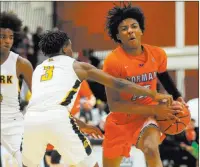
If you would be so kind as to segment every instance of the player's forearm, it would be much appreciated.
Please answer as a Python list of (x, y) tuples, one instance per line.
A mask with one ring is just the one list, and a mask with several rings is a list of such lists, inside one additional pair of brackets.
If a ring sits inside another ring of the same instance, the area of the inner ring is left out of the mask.
[(109, 109), (110, 107), (111, 112), (118, 112), (130, 114), (136, 114), (148, 116), (154, 116), (155, 114), (155, 112), (156, 106), (146, 105), (132, 104), (134, 103), (123, 101), (114, 101), (116, 102), (112, 102), (112, 104), (107, 103), (109, 104)]
[(156, 95), (156, 91), (153, 91), (131, 82), (125, 79), (117, 78), (114, 77), (99, 70), (93, 67), (87, 66), (84, 64), (83, 70), (87, 71), (87, 75), (86, 79), (90, 79), (102, 84), (106, 86), (107, 87), (109, 87), (118, 91), (121, 91), (134, 94), (136, 95), (140, 95), (147, 96), (154, 98)]
[(158, 78), (165, 89), (168, 93), (172, 95), (174, 100), (177, 100), (180, 96), (181, 98), (181, 95), (177, 88), (176, 87), (168, 72), (167, 71), (162, 73), (158, 74), (160, 73), (157, 74)]
[(143, 87), (134, 83), (131, 82), (124, 79), (116, 78), (114, 82), (114, 87), (125, 92), (135, 94), (133, 95), (148, 96), (154, 98), (157, 92)]

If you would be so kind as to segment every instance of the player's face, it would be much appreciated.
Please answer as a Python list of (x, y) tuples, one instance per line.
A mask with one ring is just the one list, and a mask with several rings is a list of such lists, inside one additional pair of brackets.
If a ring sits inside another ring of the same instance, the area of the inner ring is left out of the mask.
[(119, 40), (120, 38), (122, 45), (123, 45), (128, 48), (136, 48), (140, 46), (141, 44), (141, 36), (143, 35), (142, 30), (141, 30), (138, 22), (137, 21), (137, 20), (130, 18), (128, 18), (124, 20), (119, 24), (118, 28), (118, 32), (117, 36)]
[(10, 50), (13, 44), (14, 40), (14, 34), (12, 30), (3, 28), (0, 28), (0, 52), (3, 53), (8, 53)]

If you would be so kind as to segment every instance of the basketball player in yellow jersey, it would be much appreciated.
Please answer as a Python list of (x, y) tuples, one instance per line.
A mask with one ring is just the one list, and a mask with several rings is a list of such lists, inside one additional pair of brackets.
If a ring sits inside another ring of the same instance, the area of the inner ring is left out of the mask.
[[(81, 82), (86, 79), (90, 79), (105, 85), (118, 91), (123, 91), (139, 95), (145, 95), (151, 97), (157, 101), (166, 100), (171, 104), (172, 96), (157, 93), (157, 92), (142, 87), (124, 79), (115, 78), (109, 75), (89, 64), (81, 62), (76, 62), (75, 59), (71, 58), (72, 54), (72, 44), (67, 34), (61, 31), (49, 31), (43, 35), (40, 41), (39, 46), (43, 53), (50, 58), (39, 65), (36, 68), (33, 74), (32, 83), (32, 96), (27, 107), (27, 112), (25, 118), (25, 129), (23, 143), (23, 164), (28, 167), (37, 167), (40, 163), (43, 157), (48, 143), (54, 145), (56, 150), (60, 153), (64, 161), (69, 164), (79, 167), (98, 167), (97, 162), (93, 156), (91, 146), (89, 140), (81, 132), (81, 124), (78, 126), (75, 119), (69, 114), (73, 106)], [(163, 115), (169, 118), (173, 118), (178, 119), (172, 114), (177, 113), (169, 107), (167, 110), (155, 114), (160, 116)], [(150, 110), (149, 114), (155, 115), (154, 110)]]
[(20, 147), (22, 139), (22, 135), (24, 130), (24, 125), (23, 116), (20, 111), (19, 102), (19, 81), (18, 79), (21, 74), (24, 78), (30, 90), (31, 90), (31, 84), (33, 68), (29, 61), (21, 57), (17, 54), (11, 51), (12, 46), (14, 41), (14, 36), (16, 32), (19, 32), (22, 24), (21, 20), (13, 13), (8, 13), (4, 12), (0, 14), (0, 53), (1, 75), (1, 81), (0, 79), (1, 87), (0, 97), (1, 109), (1, 143), (7, 150), (17, 161), (19, 167), (23, 166), (22, 165)]

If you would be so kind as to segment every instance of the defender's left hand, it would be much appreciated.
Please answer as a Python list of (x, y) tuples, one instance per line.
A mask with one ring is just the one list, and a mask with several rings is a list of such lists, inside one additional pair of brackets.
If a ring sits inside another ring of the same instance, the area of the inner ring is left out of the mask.
[(154, 100), (160, 102), (161, 103), (165, 103), (169, 106), (171, 106), (173, 101), (173, 99), (171, 95), (166, 94), (156, 93), (155, 98), (154, 96)]
[(91, 125), (86, 125), (85, 127), (81, 128), (81, 130), (82, 132), (87, 134), (93, 137), (98, 139), (102, 139), (104, 137), (102, 133), (99, 128), (96, 127)]

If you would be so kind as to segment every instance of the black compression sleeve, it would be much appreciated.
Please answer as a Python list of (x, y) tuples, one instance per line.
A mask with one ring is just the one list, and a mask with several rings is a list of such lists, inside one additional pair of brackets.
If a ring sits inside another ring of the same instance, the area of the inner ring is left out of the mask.
[(171, 78), (167, 71), (166, 72), (160, 73), (161, 74), (157, 73), (157, 76), (163, 86), (168, 93), (172, 95), (174, 100), (175, 100), (179, 97), (181, 96), (180, 92), (179, 92)]

